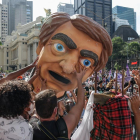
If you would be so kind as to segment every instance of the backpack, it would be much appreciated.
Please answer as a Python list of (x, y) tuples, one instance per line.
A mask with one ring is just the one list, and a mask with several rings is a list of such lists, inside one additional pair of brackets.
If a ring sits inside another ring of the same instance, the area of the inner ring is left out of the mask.
[(67, 127), (64, 120), (62, 119), (64, 118), (59, 118), (56, 122), (56, 124), (60, 137), (57, 137), (57, 138), (44, 126), (43, 125), (39, 120), (38, 122), (38, 126), (43, 133), (51, 140), (70, 140), (66, 137), (68, 137), (68, 134)]

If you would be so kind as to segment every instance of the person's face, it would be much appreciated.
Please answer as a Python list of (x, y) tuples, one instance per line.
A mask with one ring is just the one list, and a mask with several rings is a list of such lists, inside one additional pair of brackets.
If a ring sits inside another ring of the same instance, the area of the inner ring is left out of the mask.
[(82, 84), (83, 88), (87, 85), (83, 84), (83, 86)]
[(47, 88), (49, 88), (53, 89), (57, 91), (69, 91), (75, 89), (77, 86), (77, 80), (75, 71), (78, 71), (78, 68), (81, 64), (82, 68), (86, 67), (87, 69), (86, 73), (81, 81), (85, 81), (93, 72), (95, 65), (100, 58), (100, 57), (102, 50), (102, 44), (93, 40), (89, 36), (82, 32), (76, 29), (71, 23), (72, 22), (67, 22), (58, 28), (52, 35), (46, 45), (42, 47), (38, 46), (38, 50), (41, 50), (39, 55), (38, 66), (41, 66), (41, 77), (45, 79), (47, 79)]
[(102, 87), (102, 83), (100, 83), (101, 88)]

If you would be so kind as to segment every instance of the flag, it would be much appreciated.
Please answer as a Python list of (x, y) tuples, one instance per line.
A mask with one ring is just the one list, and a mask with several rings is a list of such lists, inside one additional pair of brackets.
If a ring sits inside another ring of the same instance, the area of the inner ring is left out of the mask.
[(136, 65), (137, 64), (137, 60), (136, 62), (131, 62), (131, 65)]
[(126, 67), (126, 73), (125, 82), (129, 82), (131, 78), (129, 68), (128, 64)]
[(114, 73), (114, 80), (116, 77), (116, 70)]
[(118, 73), (118, 79), (121, 79), (122, 78), (122, 74)]

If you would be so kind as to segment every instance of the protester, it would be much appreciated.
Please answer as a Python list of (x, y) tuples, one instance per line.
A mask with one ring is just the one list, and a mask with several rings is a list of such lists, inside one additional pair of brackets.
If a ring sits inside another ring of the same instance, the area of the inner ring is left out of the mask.
[(29, 119), (29, 117), (33, 112), (34, 106), (32, 101), (31, 88), (29, 84), (27, 82), (23, 81), (10, 81), (6, 82), (0, 86), (0, 139), (3, 140), (10, 140), (8, 139), (15, 140), (32, 140), (33, 132), (31, 125), (28, 123), (27, 119)]
[[(30, 123), (32, 124), (34, 131), (33, 140), (40, 140), (38, 139), (45, 140), (50, 140), (50, 138), (49, 137), (56, 137), (54, 138), (60, 137), (70, 138), (71, 135), (73, 131), (77, 125), (80, 119), (81, 114), (84, 106), (84, 97), (85, 97), (83, 88), (82, 87), (82, 79), (84, 75), (86, 70), (84, 69), (85, 70), (81, 70), (80, 73), (76, 73), (77, 80), (78, 84), (78, 88), (77, 101), (76, 105), (71, 109), (67, 115), (62, 118), (61, 118), (56, 121), (55, 122), (55, 117), (57, 113), (57, 99), (54, 91), (52, 90), (45, 90), (36, 95), (35, 104), (36, 110), (38, 117), (38, 118), (32, 118), (31, 117)], [(48, 137), (47, 135), (49, 130), (52, 134), (51, 136)], [(38, 124), (39, 119), (37, 119), (40, 118), (40, 123)], [(44, 129), (45, 127), (45, 131), (44, 133)], [(39, 129), (38, 127), (39, 125)]]

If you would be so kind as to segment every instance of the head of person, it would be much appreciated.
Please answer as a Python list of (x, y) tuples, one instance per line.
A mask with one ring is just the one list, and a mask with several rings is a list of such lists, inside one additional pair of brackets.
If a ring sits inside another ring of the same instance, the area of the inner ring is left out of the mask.
[[(54, 13), (47, 18), (41, 29), (40, 36), (39, 35), (40, 41), (36, 51), (39, 56), (38, 66), (41, 66), (41, 77), (47, 80), (47, 87), (56, 91), (69, 91), (75, 89), (77, 86), (77, 82), (76, 75), (75, 71), (79, 72), (79, 67), (86, 68), (87, 70), (83, 78), (84, 82), (88, 77), (92, 75), (94, 71), (98, 71), (104, 67), (108, 61), (108, 57), (112, 54), (112, 45), (110, 37), (106, 30), (99, 24), (90, 18), (82, 15), (76, 15), (70, 16), (66, 13)], [(39, 82), (34, 82), (35, 87)]]
[(6, 82), (1, 85), (0, 86), (0, 117), (2, 117), (8, 119), (17, 117), (21, 115), (22, 116), (23, 116), (28, 113), (30, 116), (30, 113), (33, 113), (33, 108), (34, 110), (32, 103), (32, 96), (31, 87), (27, 82), (23, 81), (18, 81), (14, 80), (16, 81), (10, 81)]
[(69, 114), (69, 112), (74, 105), (74, 104), (73, 100), (69, 99), (67, 99), (66, 102), (66, 106), (65, 106), (67, 114), (68, 112)]
[(55, 117), (57, 113), (57, 99), (55, 91), (50, 89), (46, 89), (48, 90), (44, 90), (40, 92), (40, 93), (36, 95), (35, 100), (35, 105), (36, 111), (39, 117), (43, 119), (47, 119), (51, 117)]
[(111, 88), (109, 89), (113, 88), (114, 80), (110, 80), (110, 81), (106, 86), (106, 88)]
[(82, 84), (83, 88), (86, 87), (86, 83), (84, 81)]
[(98, 85), (102, 86), (103, 81), (102, 80), (98, 82)]

